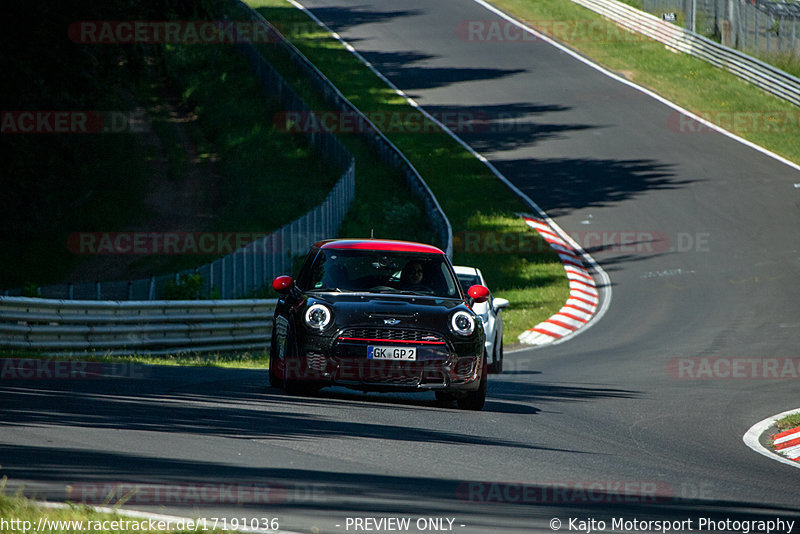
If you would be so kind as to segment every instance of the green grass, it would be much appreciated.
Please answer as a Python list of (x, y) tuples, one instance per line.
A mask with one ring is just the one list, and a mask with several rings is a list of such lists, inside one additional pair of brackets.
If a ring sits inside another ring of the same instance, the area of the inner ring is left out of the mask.
[[(7, 478), (3, 477), (0, 481), (0, 534), (26, 534), (36, 531), (41, 523), (42, 529), (37, 531), (46, 534), (76, 534), (80, 532), (91, 532), (97, 534), (149, 533), (160, 534), (194, 533), (201, 529), (188, 528), (193, 525), (171, 523), (153, 524), (156, 528), (150, 530), (148, 520), (110, 513), (98, 512), (87, 506), (75, 504), (69, 506), (54, 508), (42, 506), (18, 493), (14, 495), (6, 495), (4, 491)], [(214, 530), (209, 528), (209, 532), (222, 533), (220, 529)], [(131, 522), (136, 522), (135, 527)]]
[[(516, 214), (531, 211), (512, 191), (492, 174), (489, 169), (445, 133), (429, 122), (327, 33), (317, 27), (300, 11), (280, 0), (252, 0), (248, 3), (281, 30), (336, 86), (346, 97), (362, 111), (404, 118), (406, 125), (423, 124), (422, 133), (412, 131), (410, 127), (389, 129), (384, 132), (412, 163), (435, 194), (457, 235), (463, 232), (478, 232), (486, 234), (515, 233), (529, 233), (536, 244), (532, 252), (514, 251), (498, 254), (492, 251), (468, 254), (456, 249), (454, 260), (456, 264), (474, 265), (481, 268), (494, 294), (509, 299), (511, 306), (504, 313), (506, 345), (516, 342), (517, 335), (553, 314), (562, 306), (568, 295), (568, 285), (558, 258), (524, 223)], [(278, 68), (291, 70), (274, 56), (276, 47), (264, 45), (262, 50)], [(386, 200), (387, 193), (380, 188), (374, 188), (374, 201)], [(365, 236), (365, 228), (356, 234)], [(341, 138), (349, 143), (347, 134)]]
[[(660, 43), (630, 34), (595, 13), (568, 0), (494, 0), (493, 4), (526, 23), (547, 33), (553, 28), (553, 21), (563, 21), (570, 30), (561, 32), (556, 38), (568, 36), (573, 32), (580, 38), (566, 40), (565, 44), (612, 70), (684, 107), (724, 127), (730, 116), (724, 113), (756, 114), (761, 127), (754, 128), (743, 123), (743, 127), (731, 129), (734, 133), (793, 161), (800, 162), (800, 141), (797, 107), (697, 58), (669, 51)], [(628, 35), (632, 37), (593, 40), (581, 37), (587, 35), (574, 28), (585, 28), (589, 25), (604, 25), (609, 32), (595, 32), (604, 35)], [(784, 59), (784, 64), (792, 69), (797, 63), (797, 59)]]
[(776, 425), (779, 431), (782, 431), (794, 428), (800, 426), (800, 413), (795, 413), (784, 417), (777, 421), (776, 420)]
[(214, 367), (245, 369), (265, 369), (269, 367), (269, 354), (266, 349), (257, 351), (208, 353), (183, 353), (164, 356), (157, 356), (146, 354), (136, 354), (128, 356), (113, 355), (113, 353), (89, 352), (68, 357), (50, 356), (35, 351), (0, 351), (0, 359), (43, 359), (57, 361), (73, 361), (151, 365)]

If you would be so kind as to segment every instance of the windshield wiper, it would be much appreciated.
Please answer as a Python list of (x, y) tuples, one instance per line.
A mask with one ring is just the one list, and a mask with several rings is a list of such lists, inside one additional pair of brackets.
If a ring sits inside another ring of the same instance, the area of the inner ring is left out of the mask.
[(410, 290), (406, 290), (391, 288), (385, 288), (378, 288), (380, 289), (372, 288), (368, 292), (377, 293), (387, 293), (402, 295), (410, 295), (425, 296), (429, 296), (429, 294)]

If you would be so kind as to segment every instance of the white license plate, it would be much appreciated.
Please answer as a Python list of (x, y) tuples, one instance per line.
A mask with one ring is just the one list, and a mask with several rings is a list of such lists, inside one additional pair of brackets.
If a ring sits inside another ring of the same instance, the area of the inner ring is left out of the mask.
[(416, 359), (416, 348), (414, 347), (377, 346), (368, 346), (367, 359), (386, 360), (415, 361)]

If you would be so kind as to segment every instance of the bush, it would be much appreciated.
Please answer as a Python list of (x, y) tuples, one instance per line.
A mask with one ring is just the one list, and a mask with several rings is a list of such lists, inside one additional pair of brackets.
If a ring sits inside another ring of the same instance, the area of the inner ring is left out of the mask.
[(171, 280), (166, 284), (165, 297), (168, 300), (196, 300), (200, 298), (200, 294), (204, 286), (205, 279), (200, 275), (195, 273), (191, 275), (187, 274), (181, 274), (177, 281)]

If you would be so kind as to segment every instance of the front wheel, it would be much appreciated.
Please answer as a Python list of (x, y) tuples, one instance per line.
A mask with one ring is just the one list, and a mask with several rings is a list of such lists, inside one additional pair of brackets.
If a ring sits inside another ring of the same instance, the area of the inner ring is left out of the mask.
[(281, 389), (283, 386), (283, 382), (277, 375), (274, 370), (274, 364), (273, 366), (272, 355), (270, 359), (269, 376), (269, 384), (272, 388), (276, 388)]
[(478, 390), (468, 392), (465, 397), (457, 400), (458, 408), (463, 410), (480, 411), (483, 409), (485, 403), (487, 391), (487, 384), (488, 366), (486, 363), (486, 359), (484, 357), (484, 364), (481, 378)]
[(278, 353), (278, 341), (274, 332), (274, 325), (273, 328), (273, 333), (270, 345), (269, 375), (269, 387), (281, 389), (283, 386), (283, 381), (278, 375), (276, 368), (278, 359), (277, 355)]

